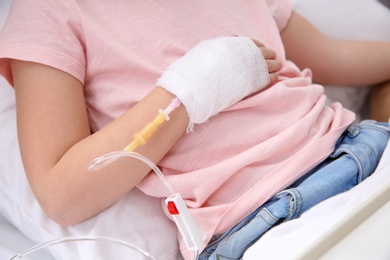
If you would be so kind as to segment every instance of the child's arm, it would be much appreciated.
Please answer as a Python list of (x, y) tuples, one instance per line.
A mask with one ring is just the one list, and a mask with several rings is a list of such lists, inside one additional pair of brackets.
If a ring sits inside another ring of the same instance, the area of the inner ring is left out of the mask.
[(386, 81), (390, 79), (390, 42), (351, 41), (335, 40), (329, 39), (309, 22), (294, 11), (289, 22), (281, 33), (282, 39), (285, 46), (287, 59), (292, 60), (299, 68), (310, 68), (313, 72), (313, 77), (314, 81), (324, 84), (345, 85), (357, 86), (374, 84)]
[[(118, 161), (108, 167), (95, 172), (88, 172), (87, 166), (94, 158), (108, 152), (123, 149), (132, 139), (133, 134), (137, 132), (154, 118), (160, 108), (164, 109), (174, 96), (161, 88), (156, 88), (143, 100), (123, 115), (95, 134), (91, 135), (88, 122), (82, 84), (77, 80), (68, 74), (53, 68), (39, 64), (21, 61), (12, 61), (12, 70), (16, 95), (18, 132), (21, 154), (27, 176), (35, 196), (47, 214), (54, 220), (62, 225), (72, 225), (99, 212), (113, 203), (135, 186), (150, 171), (149, 167), (139, 161), (130, 159)], [(155, 162), (159, 161), (185, 131), (188, 123), (188, 118), (184, 107), (180, 107), (170, 114), (171, 120), (167, 123), (162, 125), (148, 143), (137, 150)]]

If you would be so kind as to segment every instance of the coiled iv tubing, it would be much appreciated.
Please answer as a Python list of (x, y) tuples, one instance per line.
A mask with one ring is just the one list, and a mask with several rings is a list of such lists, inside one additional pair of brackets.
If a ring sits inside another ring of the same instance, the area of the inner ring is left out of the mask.
[(76, 236), (74, 237), (68, 237), (57, 239), (52, 240), (35, 246), (21, 253), (16, 255), (9, 260), (11, 260), (20, 259), (37, 251), (52, 246), (69, 242), (92, 241), (110, 242), (125, 246), (129, 248), (138, 252), (150, 260), (156, 260), (152, 255), (140, 248), (134, 245), (121, 240), (114, 239), (109, 237), (101, 236)]

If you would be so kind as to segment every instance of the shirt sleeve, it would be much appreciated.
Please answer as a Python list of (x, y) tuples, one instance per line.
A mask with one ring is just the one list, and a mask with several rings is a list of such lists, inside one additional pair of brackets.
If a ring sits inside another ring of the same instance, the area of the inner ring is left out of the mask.
[(279, 31), (282, 31), (283, 29), (287, 24), (291, 16), (293, 10), (292, 5), (289, 1), (290, 0), (266, 0), (267, 3), (270, 9), (278, 27)]
[(85, 51), (82, 34), (82, 26), (76, 9), (69, 0), (53, 1), (29, 0), (13, 0), (10, 12), (6, 23), (3, 29), (0, 33), (0, 74), (4, 76), (12, 86), (13, 84), (12, 76), (9, 66), (9, 59), (15, 59), (39, 63), (53, 67), (68, 73), (84, 83), (85, 68), (86, 64), (85, 57)]

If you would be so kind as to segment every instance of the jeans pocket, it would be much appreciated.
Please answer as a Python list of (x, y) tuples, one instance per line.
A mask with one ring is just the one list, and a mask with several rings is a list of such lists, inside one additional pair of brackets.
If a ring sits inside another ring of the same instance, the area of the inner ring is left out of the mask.
[(380, 123), (370, 120), (366, 120), (357, 125), (353, 125), (346, 130), (346, 132), (338, 142), (334, 151), (330, 156), (332, 158), (336, 158), (342, 155), (343, 153), (347, 154), (356, 161), (359, 171), (357, 183), (359, 183), (369, 176), (376, 168), (389, 140), (390, 130), (388, 123)]

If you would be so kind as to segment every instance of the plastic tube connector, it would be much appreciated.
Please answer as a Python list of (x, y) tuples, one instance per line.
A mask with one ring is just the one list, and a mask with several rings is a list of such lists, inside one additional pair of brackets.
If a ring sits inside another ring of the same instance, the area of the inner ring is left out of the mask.
[(147, 125), (137, 133), (134, 135), (133, 140), (130, 144), (125, 147), (124, 150), (129, 151), (134, 151), (137, 147), (141, 145), (145, 145), (147, 140), (152, 136), (157, 129), (164, 121), (168, 121), (170, 120), (169, 115), (172, 111), (176, 109), (181, 103), (181, 101), (176, 97), (175, 97), (168, 106), (165, 110), (160, 109), (159, 114), (155, 117), (153, 121)]
[(128, 151), (134, 151), (137, 147), (141, 145), (145, 145), (147, 140), (152, 136), (157, 129), (164, 121), (168, 121), (169, 120), (169, 116), (168, 115), (164, 110), (160, 110), (159, 113), (152, 122), (148, 124), (142, 129), (137, 133), (134, 135), (133, 140), (130, 144), (125, 147), (124, 149)]
[(185, 203), (179, 192), (168, 197), (165, 201), (168, 211), (171, 215), (177, 226), (183, 238), (183, 240), (188, 250), (198, 251), (204, 242), (206, 237), (202, 231), (198, 228), (189, 211), (185, 204)]

